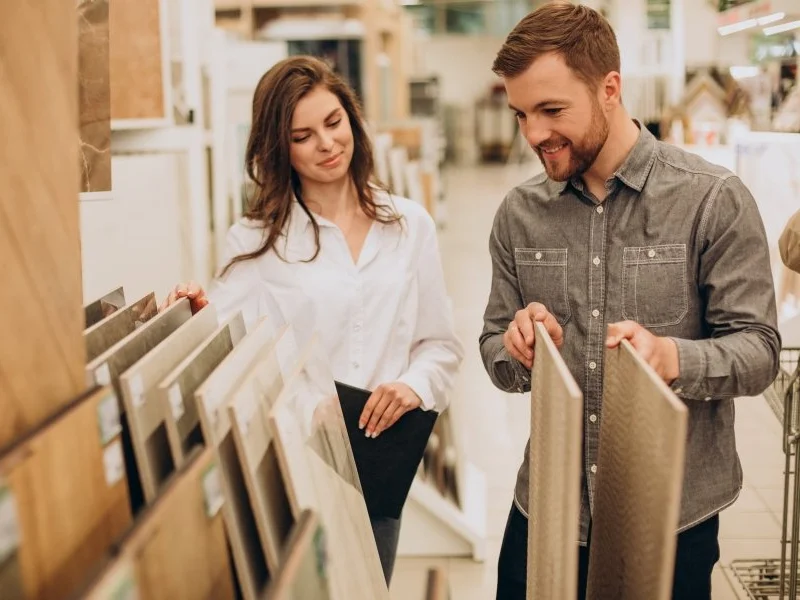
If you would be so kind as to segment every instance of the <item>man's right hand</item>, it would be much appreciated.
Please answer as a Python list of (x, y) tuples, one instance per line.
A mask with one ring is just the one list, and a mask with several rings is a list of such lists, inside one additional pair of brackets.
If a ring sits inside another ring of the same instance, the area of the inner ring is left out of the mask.
[(193, 315), (208, 304), (209, 300), (201, 286), (192, 280), (188, 283), (184, 284), (180, 283), (175, 286), (166, 299), (159, 308), (159, 313), (175, 303), (180, 299), (185, 297), (189, 299)]
[(533, 367), (535, 333), (534, 322), (542, 322), (557, 348), (563, 346), (563, 330), (553, 315), (540, 303), (531, 303), (525, 308), (516, 312), (514, 321), (511, 321), (503, 337), (505, 347), (509, 354), (529, 369)]

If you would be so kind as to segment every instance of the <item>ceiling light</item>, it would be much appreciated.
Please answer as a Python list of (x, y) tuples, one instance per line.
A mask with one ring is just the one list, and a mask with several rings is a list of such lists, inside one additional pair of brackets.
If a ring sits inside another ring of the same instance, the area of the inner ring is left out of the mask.
[(763, 33), (768, 36), (789, 31), (800, 28), (800, 20), (787, 23), (770, 27), (764, 28)]
[(746, 30), (747, 29), (755, 27), (759, 24), (757, 19), (747, 19), (749, 20), (742, 21), (728, 25), (722, 26), (718, 28), (719, 34), (724, 36)]
[(757, 20), (759, 25), (763, 26), (772, 23), (782, 20), (786, 16), (784, 12), (779, 12), (773, 14), (758, 18)]
[(743, 79), (751, 77), (755, 77), (759, 75), (761, 71), (758, 66), (731, 66), (729, 69), (730, 74), (735, 80)]

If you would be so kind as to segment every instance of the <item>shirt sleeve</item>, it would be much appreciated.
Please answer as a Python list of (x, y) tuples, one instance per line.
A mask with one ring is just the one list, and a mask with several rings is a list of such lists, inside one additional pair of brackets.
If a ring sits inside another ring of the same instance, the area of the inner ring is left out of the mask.
[(447, 294), (435, 226), (432, 219), (426, 215), (424, 232), (420, 237), (420, 245), (417, 266), (419, 305), (418, 317), (414, 329), (408, 370), (398, 380), (407, 385), (420, 397), (423, 409), (441, 412), (449, 405), (447, 395), (454, 385), (456, 375), (463, 358), (463, 347), (455, 333), (452, 306)]
[(759, 395), (771, 384), (778, 372), (779, 364), (780, 339), (777, 328), (777, 313), (769, 250), (764, 227), (756, 204), (751, 194), (738, 177), (732, 176), (723, 182), (716, 195), (711, 197), (704, 210), (699, 230), (700, 257), (698, 286), (705, 305), (705, 320), (709, 334), (707, 339), (697, 340), (675, 339), (679, 354), (680, 376), (672, 385), (673, 390), (683, 397), (692, 400), (706, 400)]
[(782, 234), (779, 241), (779, 249), (783, 263), (790, 269), (800, 274), (800, 209), (791, 217)]
[(489, 247), (492, 264), (492, 280), (489, 298), (484, 315), (484, 325), (479, 341), (483, 363), (490, 378), (496, 387), (507, 392), (523, 392), (530, 391), (530, 372), (518, 361), (510, 356), (504, 346), (503, 337), (509, 323), (514, 319), (516, 312), (523, 308), (523, 300), (520, 294), (506, 214), (506, 200), (501, 205), (495, 217), (489, 241)]

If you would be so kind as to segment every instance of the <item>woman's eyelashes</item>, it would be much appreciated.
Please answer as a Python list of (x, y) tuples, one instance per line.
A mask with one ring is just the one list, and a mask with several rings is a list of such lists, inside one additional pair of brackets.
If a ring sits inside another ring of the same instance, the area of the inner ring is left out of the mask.
[[(310, 139), (311, 135), (307, 134), (299, 137), (292, 138), (293, 143), (302, 143)], [(338, 127), (341, 123), (341, 118), (340, 118), (326, 124), (329, 129), (334, 129)]]

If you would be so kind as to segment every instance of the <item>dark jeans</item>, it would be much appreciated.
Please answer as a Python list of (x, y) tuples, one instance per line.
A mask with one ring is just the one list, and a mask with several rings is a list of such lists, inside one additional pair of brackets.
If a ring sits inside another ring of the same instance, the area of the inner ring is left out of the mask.
[[(672, 595), (673, 600), (711, 600), (711, 576), (714, 565), (719, 559), (718, 531), (720, 519), (716, 515), (678, 535)], [(498, 564), (497, 600), (526, 600), (527, 548), (528, 521), (513, 503), (506, 527)], [(588, 547), (581, 546), (579, 550), (578, 581), (578, 600), (583, 600), (586, 594), (587, 576), (589, 557)]]
[(381, 564), (387, 586), (390, 584), (398, 547), (401, 520), (387, 517), (370, 517), (371, 524), (376, 543)]

